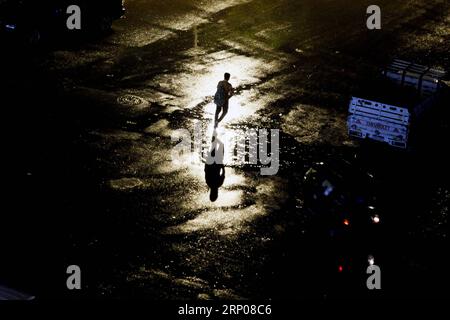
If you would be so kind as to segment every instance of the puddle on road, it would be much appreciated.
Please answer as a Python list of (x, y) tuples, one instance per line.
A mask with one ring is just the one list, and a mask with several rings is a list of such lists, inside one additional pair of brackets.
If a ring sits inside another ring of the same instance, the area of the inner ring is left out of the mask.
[[(209, 199), (209, 192), (197, 193), (191, 197), (191, 202), (184, 205), (186, 212), (193, 211), (202, 211), (194, 217), (179, 225), (174, 226), (167, 228), (167, 233), (172, 234), (182, 234), (206, 231), (215, 233), (221, 236), (232, 236), (242, 234), (251, 231), (254, 226), (253, 223), (259, 218), (264, 217), (280, 208), (287, 198), (287, 194), (283, 192), (279, 192), (286, 182), (277, 178), (273, 178), (257, 179), (251, 180), (244, 177), (231, 170), (230, 181), (219, 190), (219, 197), (217, 201), (212, 203)], [(245, 192), (250, 187), (257, 189), (252, 192)], [(249, 205), (249, 200), (253, 204)]]
[(140, 179), (134, 178), (123, 178), (121, 179), (113, 180), (109, 182), (111, 188), (115, 190), (117, 190), (124, 191), (133, 189), (139, 187), (143, 185), (143, 183)]
[[(121, 144), (118, 148), (112, 141), (109, 145), (116, 150), (116, 154), (122, 154), (126, 153), (130, 160), (121, 170), (120, 174), (127, 177), (108, 181), (110, 188), (119, 192), (127, 192), (134, 191), (146, 193), (155, 189), (170, 190), (171, 194), (183, 194), (182, 199), (177, 197), (172, 205), (176, 210), (175, 216), (177, 220), (181, 219), (180, 223), (172, 226), (165, 231), (169, 234), (185, 234), (199, 232), (209, 232), (223, 236), (238, 235), (252, 230), (254, 221), (279, 209), (287, 198), (285, 194), (279, 191), (283, 189), (286, 182), (277, 177), (258, 177), (259, 172), (245, 173), (236, 167), (230, 167), (226, 161), (233, 161), (232, 153), (225, 157), (225, 179), (223, 185), (219, 188), (218, 199), (212, 203), (210, 199), (210, 193), (205, 180), (205, 165), (201, 160), (200, 154), (191, 153), (181, 154), (177, 161), (171, 161), (171, 144), (163, 143), (155, 150), (153, 144), (160, 140), (156, 138), (143, 138), (139, 140), (128, 140), (126, 144)], [(238, 130), (232, 130), (222, 129), (220, 139), (233, 140), (233, 135), (240, 134)], [(205, 133), (207, 137), (204, 142), (205, 152), (209, 149), (210, 137)], [(116, 136), (108, 136), (109, 140), (120, 138)], [(153, 183), (155, 174), (157, 178), (157, 184)], [(149, 211), (149, 215), (155, 214)]]
[[(254, 221), (278, 209), (286, 197), (276, 190), (281, 188), (279, 180), (275, 188), (274, 178), (258, 179), (251, 179), (236, 170), (236, 168), (249, 165), (248, 156), (243, 158), (237, 151), (237, 147), (248, 143), (249, 136), (246, 131), (252, 128), (257, 111), (264, 108), (273, 100), (271, 94), (261, 95), (251, 87), (277, 68), (277, 64), (224, 51), (200, 57), (191, 57), (188, 63), (183, 64), (183, 72), (159, 75), (152, 81), (160, 84), (164, 92), (176, 92), (178, 98), (170, 103), (198, 112), (200, 121), (192, 121), (192, 115), (183, 120), (193, 140), (195, 123), (201, 123), (200, 131), (202, 139), (200, 143), (202, 152), (195, 152), (179, 155), (174, 162), (171, 157), (172, 148), (164, 149), (160, 146), (153, 154), (150, 148), (141, 148), (142, 154), (134, 158), (141, 159), (132, 165), (131, 172), (142, 172), (141, 166), (151, 167), (154, 174), (175, 174), (181, 180), (193, 180), (192, 187), (184, 191), (188, 198), (179, 204), (179, 216), (189, 216), (196, 212), (195, 217), (167, 229), (168, 234), (185, 234), (199, 232), (209, 232), (223, 236), (242, 234), (250, 230)], [(231, 83), (239, 89), (236, 95), (230, 101), (229, 112), (216, 132), (218, 137), (224, 144), (225, 181), (219, 192), (218, 200), (211, 203), (208, 189), (205, 182), (205, 166), (204, 161), (211, 146), (211, 138), (214, 130), (212, 121), (216, 106), (212, 103), (203, 103), (215, 93), (217, 83), (226, 71), (232, 74)], [(146, 128), (146, 133), (167, 137), (174, 135), (173, 120), (162, 119)], [(203, 184), (201, 190), (195, 187)], [(248, 192), (248, 188), (253, 188), (253, 192)], [(254, 164), (254, 168), (258, 169), (258, 164)]]
[[(255, 221), (279, 209), (288, 196), (278, 190), (284, 190), (285, 182), (276, 177), (254, 178), (237, 169), (245, 166), (256, 169), (255, 175), (259, 175), (259, 165), (249, 165), (248, 157), (243, 158), (237, 152), (237, 147), (248, 143), (247, 129), (256, 129), (251, 125), (258, 123), (258, 112), (280, 97), (281, 92), (271, 92), (272, 88), (267, 88), (264, 93), (253, 87), (275, 71), (280, 70), (281, 62), (276, 60), (270, 61), (249, 57), (224, 50), (206, 55), (192, 56), (180, 63), (179, 70), (172, 73), (159, 74), (149, 84), (153, 89), (157, 83), (162, 92), (174, 94), (165, 103), (172, 106), (177, 106), (183, 109), (180, 126), (185, 125), (193, 138), (195, 122), (201, 122), (201, 152), (191, 152), (177, 157), (176, 161), (172, 161), (171, 155), (174, 144), (159, 144), (157, 150), (153, 147), (156, 141), (149, 141), (149, 145), (129, 147), (133, 160), (128, 169), (121, 170), (124, 175), (138, 173), (164, 174), (171, 177), (164, 183), (173, 192), (180, 188), (185, 188), (187, 184), (180, 185), (181, 181), (192, 181), (183, 192), (186, 196), (176, 204), (178, 219), (185, 217), (193, 217), (167, 228), (167, 234), (187, 234), (199, 232), (208, 232), (222, 236), (234, 236), (251, 231)], [(218, 137), (224, 144), (225, 183), (220, 187), (217, 201), (211, 202), (205, 180), (205, 165), (202, 161), (211, 147), (211, 137), (214, 130), (212, 121), (215, 111), (215, 104), (209, 102), (225, 72), (231, 72), (231, 84), (238, 88), (237, 93), (230, 101), (229, 112), (217, 130)], [(173, 135), (175, 128), (174, 121), (180, 118), (176, 117), (163, 118), (147, 127), (145, 133), (166, 139)], [(132, 96), (124, 102), (135, 103)], [(141, 189), (148, 186), (144, 180), (144, 185)]]
[(211, 231), (223, 236), (230, 235), (247, 231), (246, 225), (253, 221), (256, 217), (264, 215), (264, 212), (259, 208), (255, 206), (251, 206), (240, 210), (226, 210), (216, 209), (208, 210), (202, 213), (195, 218), (179, 226), (167, 228), (168, 233), (190, 233), (200, 231)]
[[(197, 57), (190, 57), (187, 61), (183, 61), (178, 67), (178, 70), (172, 73), (159, 74), (147, 84), (151, 87), (156, 87), (165, 92), (170, 92), (174, 94), (172, 100), (164, 103), (178, 106), (182, 108), (192, 109), (203, 103), (211, 100), (216, 91), (217, 83), (222, 80), (225, 72), (231, 73), (230, 83), (236, 88), (241, 90), (257, 83), (263, 78), (281, 66), (275, 61), (268, 61), (231, 53), (228, 51), (222, 51)], [(245, 97), (237, 95), (230, 100), (230, 111), (242, 109), (245, 113), (250, 114), (256, 111), (252, 106), (245, 106)], [(234, 116), (231, 112), (227, 117), (228, 120)], [(235, 118), (241, 115), (236, 113)], [(212, 103), (209, 109), (213, 108)]]

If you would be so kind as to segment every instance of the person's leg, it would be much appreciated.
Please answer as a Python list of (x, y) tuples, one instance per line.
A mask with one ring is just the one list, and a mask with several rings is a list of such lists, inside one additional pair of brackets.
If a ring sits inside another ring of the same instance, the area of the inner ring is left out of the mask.
[(217, 122), (221, 122), (224, 117), (225, 117), (228, 112), (228, 101), (223, 107), (222, 113), (220, 117), (218, 118)]
[(216, 109), (214, 121), (215, 126), (217, 126), (218, 122), (219, 114), (222, 108), (220, 106), (216, 105)]

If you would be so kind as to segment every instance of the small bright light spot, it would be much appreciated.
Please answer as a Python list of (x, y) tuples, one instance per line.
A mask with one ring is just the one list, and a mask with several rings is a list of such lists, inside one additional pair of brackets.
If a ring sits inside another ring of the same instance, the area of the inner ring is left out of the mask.
[(380, 221), (380, 219), (378, 215), (374, 215), (372, 218), (373, 223), (378, 224)]
[(343, 224), (347, 226), (351, 225), (350, 224), (349, 220), (348, 219), (344, 219)]
[(373, 256), (371, 254), (368, 258), (368, 261), (369, 265), (374, 265), (375, 261)]
[(340, 272), (343, 272), (343, 267), (341, 264), (338, 268), (339, 273)]
[(376, 208), (373, 206), (368, 206), (368, 209), (373, 210)]

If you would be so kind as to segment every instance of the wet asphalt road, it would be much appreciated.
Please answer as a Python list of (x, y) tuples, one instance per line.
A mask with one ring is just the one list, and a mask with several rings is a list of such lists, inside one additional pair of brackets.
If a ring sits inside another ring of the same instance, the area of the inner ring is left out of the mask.
[[(449, 5), (444, 1), (378, 1), (383, 11), (383, 30), (370, 33), (365, 27), (365, 10), (370, 3), (360, 0), (350, 6), (346, 1), (229, 1), (210, 1), (127, 1), (128, 15), (114, 24), (113, 33), (102, 39), (58, 47), (53, 50), (10, 57), (2, 77), (2, 88), (7, 118), (3, 128), (7, 149), (4, 169), (8, 188), (4, 198), (9, 207), (4, 227), (5, 263), (1, 263), (3, 281), (45, 297), (91, 298), (96, 297), (122, 297), (160, 299), (268, 299), (314, 297), (417, 297), (442, 296), (448, 279), (443, 263), (448, 237), (448, 139), (448, 111), (439, 107), (427, 120), (413, 150), (407, 153), (349, 139), (346, 133), (346, 112), (349, 96), (382, 65), (396, 56), (449, 71)], [(362, 159), (362, 166), (375, 173), (380, 180), (380, 195), (386, 230), (377, 240), (358, 239), (344, 247), (327, 241), (304, 204), (302, 177), (311, 162), (340, 158), (351, 159), (356, 155)], [(230, 111), (218, 130), (225, 143), (226, 178), (216, 202), (210, 202), (203, 167), (196, 154), (186, 155), (178, 164), (171, 161), (173, 131), (184, 128), (193, 132), (196, 123), (201, 125), (202, 145), (207, 150), (211, 137), (214, 108), (212, 96), (223, 73), (228, 71), (238, 94), (230, 100)], [(259, 166), (234, 162), (232, 139), (248, 128), (280, 129), (280, 170), (276, 176), (260, 176)], [(336, 273), (341, 258), (362, 261), (375, 252), (381, 257), (384, 291), (375, 293), (365, 290), (365, 267), (347, 276)], [(84, 289), (75, 293), (65, 290), (65, 268), (71, 264), (81, 265)], [(445, 95), (441, 107), (449, 103)]]

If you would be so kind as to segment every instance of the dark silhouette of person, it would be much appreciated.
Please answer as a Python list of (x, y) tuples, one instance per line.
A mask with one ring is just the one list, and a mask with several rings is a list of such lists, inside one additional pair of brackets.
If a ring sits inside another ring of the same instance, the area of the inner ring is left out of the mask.
[(205, 180), (210, 190), (210, 201), (215, 202), (218, 197), (218, 192), (219, 188), (223, 185), (225, 178), (225, 167), (223, 163), (224, 151), (224, 146), (223, 142), (219, 139), (217, 137), (216, 131), (214, 131), (213, 135), (211, 148), (209, 152), (204, 171), (205, 171)]
[[(216, 105), (216, 111), (214, 121), (214, 127), (216, 128), (220, 122), (221, 122), (228, 112), (229, 104), (229, 100), (233, 94), (233, 86), (229, 83), (230, 75), (229, 73), (224, 73), (224, 80), (220, 81), (217, 86), (217, 90), (214, 98), (214, 102)], [(222, 113), (219, 118), (220, 111), (222, 111)]]

